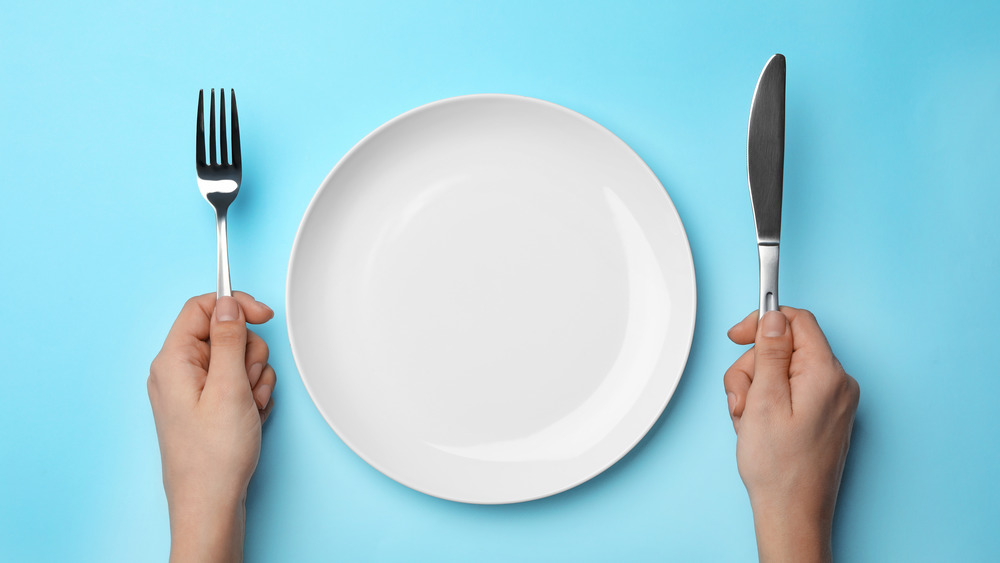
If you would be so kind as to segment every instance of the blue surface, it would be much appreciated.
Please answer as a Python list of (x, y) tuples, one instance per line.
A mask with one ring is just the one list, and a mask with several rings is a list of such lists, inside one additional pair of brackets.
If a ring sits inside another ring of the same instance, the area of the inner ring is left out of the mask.
[[(660, 561), (749, 561), (756, 555), (750, 510), (736, 467), (721, 374), (741, 351), (724, 336), (728, 327), (756, 306), (757, 268), (744, 162), (747, 115), (755, 80), (768, 55), (780, 51), (788, 57), (787, 145), (781, 283), (783, 303), (814, 309), (844, 365), (861, 383), (862, 399), (836, 521), (835, 550), (843, 561), (995, 561), (1000, 551), (1000, 457), (995, 413), (1000, 391), (996, 357), (1000, 244), (1000, 2), (555, 3), (535, 2), (306, 2), (290, 9), (263, 2), (5, 4), (0, 11), (0, 315), (4, 365), (0, 398), (0, 561), (162, 561), (168, 548), (168, 528), (154, 427), (144, 388), (148, 366), (185, 297), (215, 289), (215, 235), (211, 212), (196, 190), (191, 145), (198, 88), (233, 86), (239, 93), (246, 181), (229, 220), (234, 285), (273, 305), (278, 315), (264, 330), (279, 377), (275, 411), (265, 431), (262, 460), (249, 494), (247, 561)], [(443, 502), (400, 486), (360, 461), (331, 431), (310, 402), (291, 359), (282, 310), (286, 266), (298, 222), (317, 186), (336, 161), (367, 132), (405, 110), (446, 96), (501, 91), (538, 97), (575, 109), (608, 127), (638, 152), (665, 184), (688, 230), (698, 273), (698, 324), (689, 366), (664, 416), (634, 452), (595, 480), (562, 495), (521, 505), (486, 507)]]

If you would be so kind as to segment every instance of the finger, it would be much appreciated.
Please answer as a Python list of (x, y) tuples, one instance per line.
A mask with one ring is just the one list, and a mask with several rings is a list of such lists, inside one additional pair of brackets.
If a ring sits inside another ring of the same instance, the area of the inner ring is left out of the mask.
[(205, 386), (206, 391), (214, 387), (220, 389), (242, 386), (249, 390), (245, 361), (247, 341), (247, 332), (244, 314), (237, 300), (231, 297), (222, 297), (218, 299), (211, 322), (210, 338), (211, 354), (208, 376)]
[(793, 348), (793, 339), (787, 318), (779, 311), (768, 311), (760, 321), (754, 347), (754, 365), (752, 382), (748, 394), (748, 402), (763, 406), (773, 406), (790, 411), (791, 405), (790, 398), (789, 369)]
[[(171, 404), (197, 403), (204, 384), (204, 370), (193, 368), (192, 363), (207, 366), (207, 351), (205, 358), (200, 358), (200, 352), (194, 348), (187, 349), (183, 357), (175, 356), (161, 352), (151, 363), (147, 383), (147, 389), (152, 405), (156, 406), (162, 397)], [(196, 342), (207, 347), (205, 342)]]
[(743, 353), (726, 372), (724, 376), (724, 383), (730, 415), (735, 419), (741, 417), (745, 407), (747, 395), (753, 379), (754, 359), (754, 349), (752, 348)]
[(215, 305), (215, 293), (210, 293), (190, 298), (184, 305), (169, 332), (164, 344), (164, 349), (173, 349), (179, 346), (189, 345), (191, 341), (205, 341), (209, 336), (211, 316)]
[(253, 390), (254, 399), (259, 409), (263, 410), (267, 405), (270, 400), (276, 381), (276, 374), (272, 366), (267, 365), (263, 370), (259, 380)]
[(251, 367), (247, 369), (247, 376), (248, 382), (251, 388), (255, 386), (259, 380), (260, 377), (263, 372), (265, 364), (261, 363), (254, 363)]
[(251, 387), (255, 386), (269, 358), (269, 350), (267, 345), (262, 338), (252, 331), (247, 330), (247, 345), (245, 359), (245, 367), (249, 382)]
[[(810, 311), (781, 305), (780, 310), (785, 315), (792, 327), (795, 338), (795, 347), (796, 351), (801, 346), (810, 346), (822, 345), (828, 348), (827, 341), (814, 316)], [(752, 344), (756, 336), (757, 329), (758, 311), (753, 311), (728, 331), (729, 338), (734, 342), (741, 345)], [(799, 331), (804, 339), (803, 344), (799, 343), (800, 336)]]
[(261, 422), (262, 426), (269, 416), (273, 408), (274, 404), (273, 398), (267, 405), (264, 410), (259, 412)]
[(788, 319), (794, 336), (794, 350), (807, 349), (817, 352), (825, 352), (832, 355), (832, 351), (828, 342), (813, 313), (805, 309), (797, 309), (789, 307), (781, 307), (782, 311)]
[(758, 311), (754, 310), (742, 320), (731, 328), (729, 330), (727, 334), (734, 343), (742, 345), (753, 344), (756, 336), (757, 329)]
[[(180, 346), (189, 345), (191, 341), (197, 340), (204, 341), (210, 337), (211, 321), (216, 302), (216, 293), (213, 292), (190, 298), (183, 307), (169, 332), (164, 344), (164, 349), (173, 350)], [(232, 295), (245, 311), (249, 322), (256, 324), (261, 324), (273, 317), (273, 311), (265, 305), (254, 300), (251, 295), (238, 291)]]
[(265, 304), (256, 300), (248, 294), (236, 291), (233, 295), (238, 301), (244, 313), (247, 323), (254, 324), (263, 324), (270, 320), (274, 315), (273, 310)]

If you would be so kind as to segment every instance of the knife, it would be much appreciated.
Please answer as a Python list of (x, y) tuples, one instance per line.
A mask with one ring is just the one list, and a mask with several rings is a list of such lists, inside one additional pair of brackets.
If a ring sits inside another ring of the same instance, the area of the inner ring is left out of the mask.
[(757, 82), (750, 112), (747, 141), (747, 165), (748, 179), (757, 237), (760, 271), (760, 293), (759, 316), (763, 316), (765, 312), (778, 309), (778, 265), (781, 217), (784, 149), (786, 65), (784, 56), (776, 53), (768, 60)]

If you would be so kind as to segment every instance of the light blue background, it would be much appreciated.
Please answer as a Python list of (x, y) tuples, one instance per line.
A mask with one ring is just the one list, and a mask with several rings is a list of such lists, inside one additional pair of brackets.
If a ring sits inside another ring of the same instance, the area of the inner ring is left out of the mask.
[[(211, 211), (194, 186), (192, 141), (197, 89), (224, 86), (238, 89), (245, 167), (243, 190), (229, 217), (234, 285), (273, 305), (278, 316), (263, 330), (280, 380), (259, 468), (249, 494), (246, 552), (248, 561), (735, 561), (755, 558), (751, 513), (736, 467), (721, 374), (742, 350), (726, 341), (727, 328), (757, 306), (757, 262), (744, 163), (747, 114), (756, 77), (770, 54), (788, 56), (786, 163), (781, 282), (783, 303), (814, 309), (845, 367), (861, 382), (862, 399), (837, 515), (834, 548), (842, 561), (995, 561), (1000, 553), (997, 336), (1000, 241), (1000, 4), (993, 2), (530, 2), (310, 2), (288, 7), (266, 2), (5, 3), (0, 10), (0, 344), (0, 561), (157, 561), (165, 559), (169, 537), (154, 427), (144, 388), (148, 366), (185, 297), (215, 289), (215, 235)], [(552, 498), (514, 506), (468, 506), (431, 498), (396, 484), (361, 461), (330, 430), (309, 400), (291, 358), (282, 311), (286, 266), (298, 222), (317, 186), (343, 153), (368, 132), (403, 111), (446, 96), (499, 91), (538, 97), (570, 107), (602, 123), (634, 148), (665, 184), (688, 230), (698, 272), (698, 322), (690, 361), (676, 394), (653, 432), (625, 459), (589, 483)]]

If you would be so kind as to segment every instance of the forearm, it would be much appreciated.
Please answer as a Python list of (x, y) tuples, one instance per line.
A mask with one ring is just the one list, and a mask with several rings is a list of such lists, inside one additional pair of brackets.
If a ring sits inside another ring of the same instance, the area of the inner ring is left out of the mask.
[(245, 496), (220, 502), (203, 499), (193, 499), (171, 503), (170, 510), (171, 543), (170, 556), (171, 563), (185, 562), (208, 563), (235, 562), (242, 561), (245, 529)]

